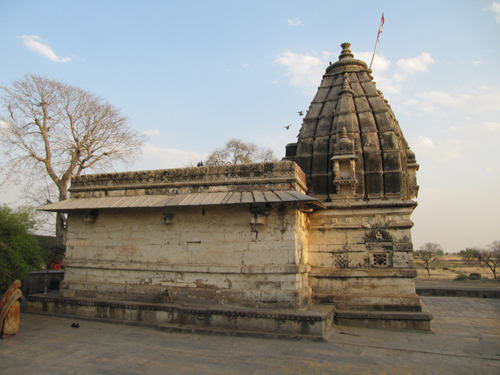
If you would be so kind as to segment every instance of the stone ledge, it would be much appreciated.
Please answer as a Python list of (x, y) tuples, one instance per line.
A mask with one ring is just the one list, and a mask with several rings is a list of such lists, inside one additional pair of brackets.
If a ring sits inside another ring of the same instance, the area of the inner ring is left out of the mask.
[(28, 302), (57, 303), (73, 306), (109, 308), (116, 308), (134, 310), (175, 312), (174, 311), (196, 314), (204, 314), (223, 315), (233, 317), (240, 317), (257, 318), (299, 321), (320, 322), (325, 321), (331, 313), (333, 316), (333, 306), (325, 312), (325, 308), (318, 311), (313, 311), (305, 309), (299, 310), (295, 310), (285, 309), (281, 310), (269, 309), (247, 308), (232, 306), (219, 306), (215, 307), (199, 305), (179, 304), (174, 303), (166, 304), (159, 304), (143, 302), (127, 301), (115, 301), (111, 302), (106, 300), (87, 297), (80, 297), (70, 298), (42, 294), (27, 296)]
[[(99, 185), (77, 186), (69, 188), (68, 191), (72, 193), (91, 191), (129, 190), (149, 189), (170, 188), (195, 187), (212, 186), (229, 186), (233, 185), (237, 186), (244, 185), (263, 185), (291, 184), (298, 183), (302, 189), (307, 190), (305, 184), (301, 181), (292, 177), (290, 178), (268, 178), (258, 179), (236, 180), (221, 180), (177, 182), (152, 183), (146, 184), (140, 184), (108, 185)], [(288, 190), (294, 190), (291, 185)]]
[[(312, 302), (320, 304), (334, 304), (339, 311), (367, 311), (390, 312), (422, 312), (421, 302), (417, 295), (375, 295), (374, 298), (380, 301), (373, 302), (369, 297), (365, 298), (361, 295), (357, 295), (349, 296), (341, 294), (323, 293), (314, 293), (312, 297)], [(397, 300), (397, 304), (393, 303)]]
[(241, 308), (232, 306), (212, 307), (196, 305), (138, 303), (129, 301), (116, 301), (112, 302), (93, 298), (66, 298), (47, 295), (34, 295), (27, 297), (28, 303), (28, 312), (81, 318), (113, 323), (121, 323), (137, 325), (155, 326), (161, 329), (175, 329), (179, 332), (185, 332), (223, 334), (242, 336), (281, 338), (304, 338), (322, 341), (333, 326), (333, 319), (335, 310), (334, 306), (310, 306), (306, 309), (297, 310), (287, 309), (271, 309)]
[(413, 268), (394, 268), (392, 267), (384, 268), (319, 268), (315, 267), (311, 269), (310, 276), (317, 278), (368, 278), (376, 277), (379, 278), (415, 278), (417, 275), (417, 270)]
[(324, 203), (327, 209), (341, 209), (364, 208), (389, 208), (393, 207), (410, 208), (415, 208), (418, 204), (416, 201), (410, 200), (405, 201), (393, 199), (372, 199), (368, 201), (335, 202), (328, 202)]
[(293, 334), (279, 333), (264, 331), (250, 331), (230, 329), (225, 329), (188, 325), (173, 324), (161, 323), (159, 324), (137, 321), (110, 319), (61, 314), (40, 311), (34, 312), (26, 311), (22, 313), (30, 314), (50, 316), (54, 317), (72, 319), (77, 319), (87, 321), (97, 321), (102, 323), (155, 328), (160, 331), (175, 333), (213, 335), (221, 336), (240, 337), (275, 339), (292, 340), (303, 340), (319, 342), (327, 342), (327, 337), (302, 334)]
[(426, 312), (403, 312), (369, 311), (345, 310), (341, 310), (336, 312), (336, 318), (363, 319), (372, 319), (395, 320), (432, 320), (434, 316), (430, 313)]
[(369, 311), (362, 311), (348, 310), (336, 311), (335, 320), (335, 325), (382, 329), (405, 330), (431, 331), (431, 321), (434, 317), (422, 302), (422, 312), (391, 312)]
[(158, 262), (127, 262), (108, 260), (100, 260), (96, 262), (80, 259), (70, 259), (66, 258), (63, 263), (64, 267), (106, 269), (115, 270), (142, 271), (184, 272), (185, 273), (206, 273), (229, 274), (242, 274), (246, 275), (259, 274), (298, 274), (310, 272), (311, 266), (306, 264), (302, 265), (275, 265), (253, 266), (223, 266), (201, 265), (182, 265), (162, 264)]
[(221, 329), (204, 327), (187, 325), (181, 326), (182, 325), (162, 324), (157, 325), (157, 330), (175, 333), (189, 333), (193, 334), (216, 335), (220, 336), (243, 337), (293, 340), (304, 340), (320, 342), (327, 342), (327, 338), (323, 337), (300, 334), (287, 334), (270, 332), (256, 331), (249, 331), (230, 329)]

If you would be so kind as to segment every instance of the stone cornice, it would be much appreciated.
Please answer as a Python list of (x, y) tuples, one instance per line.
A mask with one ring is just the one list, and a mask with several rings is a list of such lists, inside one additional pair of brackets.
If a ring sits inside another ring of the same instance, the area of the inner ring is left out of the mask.
[(104, 190), (108, 191), (115, 190), (127, 190), (146, 189), (169, 188), (197, 187), (210, 186), (224, 186), (259, 185), (271, 185), (287, 183), (292, 184), (297, 183), (306, 191), (306, 187), (304, 183), (296, 178), (289, 178), (252, 179), (240, 180), (224, 180), (202, 181), (171, 182), (159, 183), (140, 183), (124, 185), (93, 185), (73, 187), (69, 188), (69, 192), (96, 191)]
[(405, 201), (392, 199), (378, 200), (373, 199), (369, 201), (361, 201), (339, 202), (323, 202), (323, 203), (327, 209), (342, 209), (375, 208), (402, 208), (406, 207), (414, 209), (418, 204), (416, 201), (410, 200)]
[(281, 162), (226, 165), (199, 167), (129, 172), (97, 174), (93, 175), (73, 176), (70, 191), (72, 192), (104, 190), (127, 190), (159, 188), (194, 187), (205, 186), (256, 185), (289, 183), (293, 185), (289, 189), (294, 189), (293, 184), (297, 183), (306, 192), (305, 173), (293, 161), (279, 161)]

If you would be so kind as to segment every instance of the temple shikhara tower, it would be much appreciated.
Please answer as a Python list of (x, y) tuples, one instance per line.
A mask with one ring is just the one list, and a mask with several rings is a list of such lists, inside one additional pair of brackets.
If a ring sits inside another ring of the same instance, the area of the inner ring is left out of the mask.
[(319, 199), (327, 208), (309, 216), (309, 231), (308, 262), (312, 267), (309, 280), (315, 302), (333, 302), (338, 308), (418, 311), (421, 305), (412, 280), (417, 275), (412, 263), (411, 215), (417, 203), (411, 199), (417, 196), (416, 172), (418, 168), (415, 158), (387, 101), (376, 87), (365, 62), (355, 59), (349, 48), (350, 44), (344, 42), (339, 60), (329, 66), (304, 120), (297, 143), (288, 145), (286, 159), (296, 161), (304, 172), (309, 195)]
[(323, 338), (336, 324), (386, 328), (430, 330), (431, 315), (416, 295), (414, 279), (417, 274), (412, 262), (411, 215), (416, 206), (418, 164), (387, 101), (377, 89), (365, 62), (355, 59), (345, 42), (338, 61), (329, 66), (305, 117), (296, 143), (287, 145), (285, 158), (281, 162), (214, 166), (80, 176), (73, 177), (69, 199), (39, 209), (68, 213), (68, 237), (64, 279), (58, 294), (29, 296), (29, 310), (34, 311), (87, 316), (127, 322), (138, 321), (172, 331), (203, 331), (243, 334)]

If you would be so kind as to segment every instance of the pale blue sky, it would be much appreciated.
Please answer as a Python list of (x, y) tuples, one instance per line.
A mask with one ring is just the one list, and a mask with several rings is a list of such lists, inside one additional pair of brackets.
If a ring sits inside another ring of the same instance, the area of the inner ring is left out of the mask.
[[(500, 2), (476, 0), (390, 1), (134, 1), (64, 1), (0, 0), (0, 84), (5, 85), (27, 73), (41, 75), (87, 89), (107, 99), (129, 117), (134, 128), (152, 135), (141, 160), (128, 170), (181, 167), (203, 159), (208, 152), (234, 137), (272, 148), (278, 156), (283, 156), (285, 145), (294, 141), (301, 124), (297, 111), (307, 109), (329, 61), (337, 61), (341, 42), (351, 42), (355, 57), (370, 62), (382, 11), (386, 19), (373, 67), (375, 80), (392, 107), (421, 167), (418, 176), (420, 187), (419, 204), (414, 214), (413, 238), (416, 249), (426, 242), (438, 242), (448, 251), (458, 251), (464, 247), (483, 246), (500, 239), (500, 188), (500, 69)], [(0, 193), (0, 202), (13, 202), (14, 192)], [(293, 124), (288, 132), (283, 126)]]

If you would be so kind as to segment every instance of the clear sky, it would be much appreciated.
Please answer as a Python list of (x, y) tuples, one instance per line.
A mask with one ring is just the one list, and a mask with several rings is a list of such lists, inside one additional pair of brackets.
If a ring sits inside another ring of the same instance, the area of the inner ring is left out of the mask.
[[(28, 73), (45, 76), (84, 88), (108, 100), (130, 118), (132, 127), (150, 135), (141, 160), (127, 170), (174, 168), (203, 160), (209, 152), (234, 137), (273, 149), (278, 156), (284, 156), (285, 144), (295, 141), (302, 121), (296, 112), (308, 108), (329, 62), (338, 60), (342, 42), (350, 42), (355, 56), (369, 63), (383, 11), (386, 19), (373, 67), (375, 82), (388, 100), (419, 163), (419, 204), (414, 213), (413, 239), (416, 250), (426, 242), (440, 243), (448, 253), (475, 246), (482, 247), (500, 238), (500, 0), (336, 1), (271, 1), (267, 0), (239, 1), (72, 0), (0, 0), (0, 84), (4, 86)], [(13, 203), (15, 191), (0, 192), (0, 202)]]

